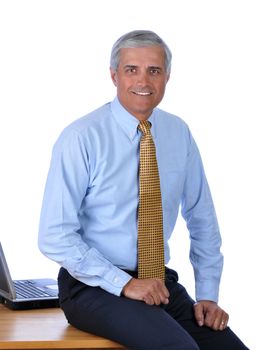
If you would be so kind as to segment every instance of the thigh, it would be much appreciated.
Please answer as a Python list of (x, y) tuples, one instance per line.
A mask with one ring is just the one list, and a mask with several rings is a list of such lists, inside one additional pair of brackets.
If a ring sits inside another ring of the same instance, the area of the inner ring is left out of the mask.
[(58, 280), (61, 306), (70, 324), (82, 330), (111, 339), (120, 343), (130, 349), (143, 350), (199, 350), (198, 346), (191, 336), (166, 312), (161, 307), (155, 306), (149, 306), (142, 302), (129, 299), (128, 298), (115, 296), (97, 287), (90, 287), (74, 279), (63, 269), (61, 269)]
[(215, 331), (207, 327), (200, 327), (196, 322), (193, 309), (194, 301), (188, 294), (185, 288), (177, 282), (178, 277), (175, 271), (171, 272), (168, 271), (166, 284), (170, 293), (170, 301), (165, 309), (169, 314), (172, 317), (189, 333), (196, 342), (201, 350), (248, 350), (238, 337), (234, 334), (230, 328), (228, 328), (223, 331)]

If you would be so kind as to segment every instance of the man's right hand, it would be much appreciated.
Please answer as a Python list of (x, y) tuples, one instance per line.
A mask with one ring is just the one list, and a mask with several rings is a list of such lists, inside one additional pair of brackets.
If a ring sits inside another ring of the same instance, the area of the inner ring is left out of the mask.
[(122, 291), (122, 295), (126, 297), (131, 299), (143, 301), (148, 305), (152, 305), (169, 304), (169, 293), (163, 281), (157, 278), (144, 279), (140, 279), (132, 278), (124, 287)]

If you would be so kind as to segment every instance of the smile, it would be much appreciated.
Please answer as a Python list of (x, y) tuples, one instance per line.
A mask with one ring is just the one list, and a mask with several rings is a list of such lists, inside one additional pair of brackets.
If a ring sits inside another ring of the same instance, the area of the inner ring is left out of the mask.
[(152, 92), (147, 92), (135, 91), (131, 91), (133, 94), (141, 96), (148, 96), (152, 95)]

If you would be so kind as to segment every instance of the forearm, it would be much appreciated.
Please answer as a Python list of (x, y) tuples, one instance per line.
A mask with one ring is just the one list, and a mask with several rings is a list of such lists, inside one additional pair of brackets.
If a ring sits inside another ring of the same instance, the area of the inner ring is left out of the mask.
[(115, 266), (110, 262), (98, 251), (92, 247), (90, 248), (81, 238), (79, 234), (52, 234), (41, 229), (39, 236), (39, 247), (42, 253), (68, 270), (71, 275), (78, 280), (88, 285), (100, 287), (108, 292), (120, 296), (122, 289), (131, 278), (131, 276)]
[[(188, 228), (191, 236), (190, 255), (190, 260), (194, 270), (196, 294), (196, 300), (209, 300), (217, 302), (219, 295), (219, 287), (223, 266), (223, 257), (220, 250), (221, 244), (221, 238), (214, 210), (212, 206), (207, 205), (207, 211), (202, 210), (202, 214), (198, 214), (198, 205), (194, 210), (195, 212), (190, 219), (188, 223)], [(203, 218), (199, 219), (201, 215)]]

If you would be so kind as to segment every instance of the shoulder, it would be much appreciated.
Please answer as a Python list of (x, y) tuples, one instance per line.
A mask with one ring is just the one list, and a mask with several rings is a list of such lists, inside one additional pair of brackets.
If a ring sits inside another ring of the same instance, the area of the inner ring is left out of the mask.
[(111, 112), (110, 103), (108, 103), (104, 105), (95, 110), (80, 118), (75, 120), (64, 129), (64, 132), (69, 132), (72, 130), (79, 133), (86, 132), (86, 130), (93, 128), (96, 128), (101, 125), (111, 116)]
[(85, 142), (92, 139), (92, 135), (99, 133), (101, 129), (105, 129), (108, 123), (108, 121), (111, 117), (111, 110), (110, 103), (106, 103), (106, 104), (80, 118), (75, 120), (64, 128), (58, 138), (57, 143), (66, 143), (72, 140), (77, 139), (82, 140)]

